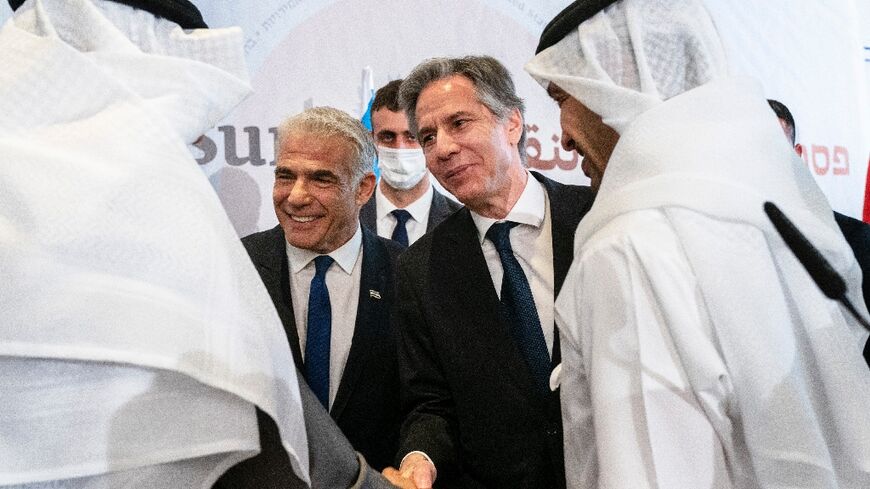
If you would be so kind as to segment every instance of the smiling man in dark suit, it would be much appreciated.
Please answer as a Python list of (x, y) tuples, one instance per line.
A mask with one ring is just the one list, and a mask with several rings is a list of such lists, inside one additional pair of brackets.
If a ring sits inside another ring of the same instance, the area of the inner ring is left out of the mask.
[(395, 322), (399, 334), (403, 405), (406, 410), (397, 458), (402, 475), (414, 480), (418, 487), (430, 487), (437, 475), (439, 487), (537, 487), (556, 488), (565, 487), (559, 395), (548, 388), (552, 366), (559, 362), (559, 340), (554, 324), (554, 302), (572, 260), (574, 229), (593, 201), (590, 188), (560, 184), (525, 169), (523, 102), (516, 94), (509, 72), (491, 57), (428, 60), (415, 68), (400, 87), (400, 101), (425, 154), (429, 171), (466, 206), (404, 252), (399, 263)]
[(414, 242), (462, 206), (435, 190), (430, 182), (424, 155), (414, 135), (410, 132), (405, 113), (398, 105), (398, 91), (402, 80), (394, 80), (377, 90), (372, 103), (372, 132), (378, 152), (381, 179), (373, 195), (360, 211), (360, 223), (381, 236), (390, 238), (406, 246)]
[(398, 380), (395, 339), (389, 315), (393, 292), (394, 261), (402, 247), (359, 227), (358, 210), (371, 196), (375, 183), (372, 167), (375, 149), (368, 131), (356, 120), (336, 109), (320, 107), (308, 110), (287, 120), (279, 126), (273, 200), (279, 224), (273, 229), (248, 236), (242, 240), (268, 290), (283, 323), (294, 359), (309, 386), (352, 444), (373, 468), (380, 470), (390, 464), (395, 454), (399, 424)]

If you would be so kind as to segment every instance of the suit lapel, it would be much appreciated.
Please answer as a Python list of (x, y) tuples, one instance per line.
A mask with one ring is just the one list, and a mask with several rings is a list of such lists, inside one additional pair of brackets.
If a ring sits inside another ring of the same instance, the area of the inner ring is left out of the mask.
[(377, 234), (377, 221), (376, 198), (376, 192), (373, 193), (369, 200), (361, 207), (359, 215), (360, 222), (363, 227), (368, 229)]
[(285, 237), (280, 225), (270, 230), (266, 248), (263, 253), (258, 254), (256, 259), (255, 264), (266, 287), (271, 296), (282, 323), (296, 364), (299, 369), (303, 369), (303, 363), (295, 317), (291, 297), (289, 278), (289, 266), (286, 252)]
[(353, 336), (348, 357), (331, 410), (332, 417), (337, 420), (341, 416), (365, 366), (372, 350), (372, 344), (388, 333), (384, 330), (389, 318), (388, 304), (391, 293), (388, 274), (389, 254), (379, 241), (375, 234), (363, 229), (363, 252), (358, 304)]
[(441, 194), (436, 190), (433, 190), (432, 202), (428, 218), (426, 231), (428, 232), (433, 229), (450, 214), (450, 210), (447, 204), (446, 197)]
[[(536, 172), (530, 172), (534, 177), (543, 184), (547, 192), (550, 204), (553, 256), (554, 278), (554, 298), (558, 297), (559, 293), (564, 282), (573, 259), (574, 252), (573, 248), (575, 232), (580, 221), (592, 205), (593, 196), (588, 187), (567, 186), (551, 180)], [(552, 363), (556, 365), (561, 362), (559, 330), (555, 330)]]
[(581, 219), (591, 206), (592, 200), (588, 193), (581, 193), (581, 187), (562, 185), (535, 172), (531, 172), (533, 176), (543, 184), (548, 194), (550, 205), (553, 248), (554, 282), (554, 297), (558, 296), (567, 275), (568, 270), (573, 260), (573, 247), (575, 231)]

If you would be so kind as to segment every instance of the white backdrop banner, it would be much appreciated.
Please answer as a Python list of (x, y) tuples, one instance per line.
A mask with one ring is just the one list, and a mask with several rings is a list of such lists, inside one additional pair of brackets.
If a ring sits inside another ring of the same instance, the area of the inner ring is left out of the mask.
[(865, 54), (862, 41), (870, 31), (870, 19), (867, 0), (812, 1), (774, 0), (752, 2), (705, 0), (725, 45), (730, 64), (741, 72), (759, 79), (763, 84), (767, 97), (779, 100), (789, 107), (796, 121), (798, 142), (804, 146), (804, 161), (836, 211), (858, 218), (862, 217), (870, 140), (870, 121), (868, 109), (868, 89), (865, 57), (870, 59), (870, 50)]
[[(195, 0), (210, 26), (240, 25), (246, 33), (246, 54), (256, 93), (202, 140), (197, 160), (217, 191), (240, 237), (276, 225), (270, 197), (273, 178), (275, 126), (284, 118), (311, 106), (330, 105), (360, 117), (371, 95), (367, 81), (370, 73), (376, 89), (392, 79), (403, 77), (420, 61), (428, 57), (488, 54), (500, 59), (513, 74), (518, 91), (527, 102), (528, 152), (530, 166), (566, 183), (586, 183), (575, 155), (560, 150), (558, 110), (542, 90), (521, 68), (532, 55), (543, 26), (571, 0), (268, 0)], [(775, 98), (789, 106), (797, 121), (799, 142), (805, 147), (805, 162), (837, 211), (860, 218), (865, 207), (870, 149), (870, 1), (858, 0), (744, 2), (740, 0), (705, 0), (736, 70), (761, 80), (769, 98)], [(9, 17), (8, 5), (3, 2), (0, 19)], [(870, 205), (862, 217), (870, 221)]]

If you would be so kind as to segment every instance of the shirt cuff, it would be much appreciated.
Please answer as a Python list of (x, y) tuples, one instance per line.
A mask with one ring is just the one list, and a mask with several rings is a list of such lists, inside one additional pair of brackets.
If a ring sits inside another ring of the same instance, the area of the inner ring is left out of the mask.
[(437, 478), (437, 468), (432, 460), (425, 452), (419, 451), (410, 451), (403, 457), (399, 465), (400, 470), (404, 462), (407, 457), (413, 454), (417, 454), (422, 455), (425, 459), (431, 463), (434, 469), (433, 480)]

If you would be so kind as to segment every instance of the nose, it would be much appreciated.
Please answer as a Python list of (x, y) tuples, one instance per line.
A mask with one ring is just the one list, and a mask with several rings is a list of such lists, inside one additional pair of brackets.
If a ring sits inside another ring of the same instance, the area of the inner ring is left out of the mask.
[(459, 152), (459, 146), (454, 138), (449, 135), (447, 131), (439, 131), (435, 139), (431, 153), (434, 158), (438, 161), (447, 161), (455, 154)]
[(300, 178), (293, 183), (287, 196), (287, 202), (294, 207), (300, 207), (306, 205), (310, 200), (311, 196), (308, 190), (308, 185), (305, 179)]
[(400, 149), (416, 149), (420, 147), (416, 140), (409, 137), (402, 137), (397, 139), (397, 143), (396, 147)]

